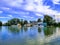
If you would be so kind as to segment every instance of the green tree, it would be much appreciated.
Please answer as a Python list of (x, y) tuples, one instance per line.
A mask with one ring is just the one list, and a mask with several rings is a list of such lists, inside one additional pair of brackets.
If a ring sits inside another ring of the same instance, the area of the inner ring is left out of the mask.
[(37, 21), (37, 22), (41, 22), (41, 21), (40, 17)]
[(28, 24), (28, 21), (26, 20), (25, 19), (24, 24)]
[(2, 26), (2, 22), (0, 20), (0, 26)]
[(52, 25), (53, 21), (53, 18), (47, 15), (45, 15), (43, 21), (45, 24), (46, 22), (48, 26)]
[(57, 24), (60, 28), (60, 22), (59, 22)]
[(16, 25), (21, 22), (20, 21), (18, 18), (15, 18), (10, 20), (9, 19), (8, 24), (12, 25)]
[(24, 22), (22, 18), (20, 22), (21, 26), (24, 26)]

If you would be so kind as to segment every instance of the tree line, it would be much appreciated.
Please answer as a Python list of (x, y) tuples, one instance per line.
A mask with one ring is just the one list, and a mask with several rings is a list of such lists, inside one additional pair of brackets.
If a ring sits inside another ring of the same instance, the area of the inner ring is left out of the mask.
[[(29, 23), (27, 22), (29, 21), (21, 19), (15, 18), (12, 19), (7, 22), (3, 24), (2, 23), (0, 20), (0, 26), (3, 26), (1, 25), (5, 26), (9, 26), (14, 25), (21, 24), (21, 26), (25, 26), (24, 25)], [(40, 18), (36, 21), (39, 22), (47, 23), (47, 26), (60, 26), (60, 21), (59, 23), (55, 23), (57, 22), (50, 16), (46, 15), (44, 15), (43, 22)], [(28, 22), (30, 23), (32, 22), (32, 21)]]

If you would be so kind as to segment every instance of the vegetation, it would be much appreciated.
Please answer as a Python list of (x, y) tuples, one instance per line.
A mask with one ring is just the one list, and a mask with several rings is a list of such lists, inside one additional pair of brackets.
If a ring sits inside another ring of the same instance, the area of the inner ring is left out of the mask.
[(41, 21), (40, 17), (37, 21), (37, 22), (41, 22)]
[(22, 18), (20, 22), (21, 26), (24, 26), (24, 22)]
[[(23, 25), (28, 24), (28, 21), (26, 20), (15, 18), (14, 18), (10, 20), (4, 24), (3, 25), (4, 26), (9, 26), (14, 25), (21, 24), (21, 26), (25, 26)], [(43, 23), (47, 23), (47, 26), (59, 26), (60, 28), (60, 22), (58, 23), (56, 23), (54, 19), (50, 16), (49, 15), (45, 15), (43, 21)], [(36, 21), (34, 22), (42, 22), (40, 18)], [(2, 26), (2, 23), (0, 20), (0, 26)], [(31, 25), (34, 21), (30, 21)]]
[(53, 25), (54, 21), (53, 18), (47, 15), (45, 15), (43, 21), (45, 24), (46, 22), (48, 27), (49, 26)]
[(20, 21), (18, 18), (15, 18), (8, 21), (8, 22), (3, 25), (7, 26), (16, 25), (21, 22)]
[(0, 20), (0, 26), (2, 26), (2, 22)]
[(28, 24), (28, 21), (26, 20), (25, 19), (24, 24)]
[(56, 32), (56, 28), (54, 27), (45, 27), (44, 30), (44, 34), (47, 36), (49, 36)]

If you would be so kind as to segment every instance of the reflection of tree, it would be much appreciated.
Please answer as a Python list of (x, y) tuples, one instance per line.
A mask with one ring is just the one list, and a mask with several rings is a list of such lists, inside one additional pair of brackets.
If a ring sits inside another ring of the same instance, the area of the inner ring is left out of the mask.
[(38, 32), (40, 33), (41, 32), (41, 28), (39, 26), (38, 28)]
[(24, 27), (24, 28), (25, 33), (28, 29), (28, 27)]
[(19, 33), (20, 30), (16, 27), (13, 27), (9, 26), (8, 29), (9, 30), (14, 33)]
[(0, 26), (0, 30), (2, 30), (2, 26)]
[(48, 27), (44, 28), (44, 33), (46, 36), (51, 35), (56, 32), (56, 31), (54, 27)]

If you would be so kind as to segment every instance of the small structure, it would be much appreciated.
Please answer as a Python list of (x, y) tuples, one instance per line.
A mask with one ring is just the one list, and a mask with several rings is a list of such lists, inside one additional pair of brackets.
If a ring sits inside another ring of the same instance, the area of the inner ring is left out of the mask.
[(47, 23), (40, 22), (39, 21), (37, 25), (39, 26), (43, 26), (43, 27), (47, 26)]
[(25, 24), (24, 26), (29, 27), (33, 24), (27, 23), (29, 24)]
[(21, 28), (21, 24), (17, 24), (17, 26)]

